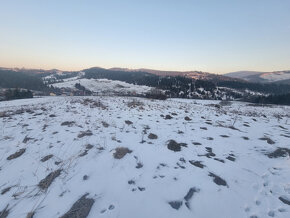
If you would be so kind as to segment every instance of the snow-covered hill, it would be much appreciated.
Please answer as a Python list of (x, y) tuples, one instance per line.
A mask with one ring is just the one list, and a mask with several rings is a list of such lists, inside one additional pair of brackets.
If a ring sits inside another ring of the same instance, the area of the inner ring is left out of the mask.
[(115, 97), (47, 97), (45, 98), (0, 102), (0, 217), (26, 217), (43, 218), (65, 217), (94, 218), (98, 217), (155, 218), (165, 217), (169, 218), (248, 217), (290, 217), (290, 130), (290, 108), (279, 106), (262, 106), (236, 102), (200, 101), (180, 99), (173, 99), (162, 101), (135, 98)]
[(250, 82), (259, 82), (266, 83), (273, 82), (290, 84), (289, 82), (290, 80), (290, 71), (284, 71), (266, 72), (246, 71), (239, 71), (237, 72), (236, 72), (225, 74), (226, 76), (234, 78), (243, 79)]
[(97, 94), (103, 94), (101, 93), (110, 94), (114, 94), (118, 93), (125, 94), (135, 93), (138, 94), (142, 94), (146, 93), (151, 90), (151, 87), (131, 84), (124, 82), (116, 80), (100, 79), (88, 79), (76, 77), (72, 77), (74, 78), (64, 79), (64, 82), (51, 84), (55, 87), (60, 88), (65, 88), (76, 89), (74, 84), (78, 83), (83, 86), (87, 89)]

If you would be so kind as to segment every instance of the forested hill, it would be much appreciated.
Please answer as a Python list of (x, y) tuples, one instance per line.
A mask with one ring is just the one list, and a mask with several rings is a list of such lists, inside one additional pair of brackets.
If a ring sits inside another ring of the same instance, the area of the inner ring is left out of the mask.
[(207, 90), (211, 90), (217, 87), (224, 87), (233, 89), (241, 91), (247, 90), (251, 91), (277, 95), (290, 93), (290, 85), (284, 84), (267, 83), (267, 84), (256, 83), (252, 83), (245, 81), (231, 81), (222, 79), (218, 80), (215, 78), (214, 80), (208, 79), (204, 80), (194, 79), (182, 76), (161, 76), (153, 74), (143, 71), (138, 71), (138, 72), (122, 70), (115, 70), (99, 68), (91, 68), (83, 70), (85, 73), (84, 77), (89, 79), (93, 78), (98, 79), (104, 78), (114, 80), (118, 80), (130, 83), (141, 85), (145, 85), (155, 87), (162, 89), (173, 90), (179, 89), (179, 91), (185, 92), (189, 89), (194, 88), (203, 88)]
[(47, 90), (47, 86), (43, 84), (42, 78), (35, 75), (20, 71), (16, 71), (7, 69), (0, 69), (0, 87), (3, 88), (23, 88), (33, 90), (37, 90), (42, 91)]
[[(15, 70), (11, 69), (0, 68), (0, 88), (20, 88), (43, 91), (47, 93), (56, 91), (51, 85), (69, 80), (88, 79), (105, 79), (119, 81), (137, 85), (144, 85), (150, 87), (154, 87), (159, 89), (166, 90), (168, 97), (191, 98), (214, 99), (219, 99), (225, 97), (231, 99), (242, 99), (247, 101), (261, 95), (284, 95), (290, 93), (290, 85), (284, 84), (266, 83), (268, 84), (252, 83), (246, 81), (232, 80), (225, 80), (223, 77), (211, 79), (208, 75), (205, 79), (196, 79), (185, 76), (177, 76), (159, 75), (144, 71), (133, 71), (122, 69), (107, 69), (94, 67), (96, 68), (85, 69), (81, 71), (77, 71), (71, 72), (55, 70), (35, 70), (19, 69)], [(60, 90), (58, 90), (58, 94), (62, 94)], [(261, 97), (258, 101), (264, 100)]]

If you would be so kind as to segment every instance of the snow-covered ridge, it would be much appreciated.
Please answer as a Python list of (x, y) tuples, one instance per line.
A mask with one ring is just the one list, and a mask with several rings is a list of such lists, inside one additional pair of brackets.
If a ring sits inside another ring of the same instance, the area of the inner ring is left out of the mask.
[(83, 78), (79, 79), (78, 77), (72, 77), (74, 78), (65, 79), (64, 82), (51, 84), (55, 87), (60, 88), (65, 88), (76, 89), (75, 86), (76, 83), (79, 83), (87, 89), (95, 93), (121, 93), (125, 94), (130, 93), (142, 94), (147, 92), (150, 91), (151, 87), (131, 84), (125, 82), (112, 80), (104, 79), (89, 79)]
[(276, 72), (268, 73), (264, 73), (259, 76), (264, 79), (269, 81), (270, 82), (275, 82), (283, 80), (287, 80), (290, 79), (290, 71), (285, 71), (287, 72), (282, 71), (278, 71)]
[(247, 71), (237, 71), (239, 72), (234, 72), (226, 74), (225, 75), (233, 78), (237, 78), (246, 80), (250, 82), (277, 82), (285, 80), (290, 80), (290, 71), (284, 71), (266, 72)]

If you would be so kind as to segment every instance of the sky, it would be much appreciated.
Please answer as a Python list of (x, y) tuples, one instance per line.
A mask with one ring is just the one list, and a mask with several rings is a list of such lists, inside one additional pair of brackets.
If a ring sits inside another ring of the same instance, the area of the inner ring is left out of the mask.
[(290, 70), (290, 0), (284, 0), (48, 0), (0, 0), (0, 67), (19, 67), (43, 69), (78, 70), (96, 66), (103, 67), (146, 68), (164, 70), (177, 70), (184, 71), (195, 70), (214, 73), (225, 73), (243, 70), (266, 71)]

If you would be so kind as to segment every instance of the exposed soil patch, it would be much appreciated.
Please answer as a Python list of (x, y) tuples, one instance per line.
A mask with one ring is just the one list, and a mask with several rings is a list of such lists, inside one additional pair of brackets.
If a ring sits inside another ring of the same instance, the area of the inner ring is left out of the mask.
[(128, 125), (134, 124), (133, 123), (133, 122), (128, 120), (127, 120), (124, 122)]
[(12, 187), (12, 186), (5, 188), (1, 191), (1, 195), (3, 195), (8, 192), (9, 192)]
[(195, 161), (191, 160), (188, 162), (195, 166), (200, 168), (204, 168), (205, 167), (204, 163), (203, 165), (201, 161)]
[(157, 139), (158, 137), (156, 134), (150, 133), (148, 136), (149, 139)]
[(169, 140), (167, 146), (168, 149), (174, 151), (174, 152), (178, 152), (181, 151), (181, 147), (186, 147), (187, 144), (185, 143), (178, 143), (174, 140)]
[(59, 218), (85, 218), (88, 216), (91, 209), (95, 201), (95, 200), (91, 198), (87, 198), (85, 197), (89, 194), (85, 194), (73, 204), (69, 211)]
[(34, 218), (32, 217), (36, 214), (33, 212), (29, 212), (26, 216), (26, 218)]
[(78, 138), (81, 138), (85, 136), (89, 136), (93, 135), (91, 131), (89, 130), (85, 131), (81, 131), (78, 135)]
[(180, 206), (181, 207), (183, 203), (182, 201), (171, 201), (167, 203), (174, 209), (179, 210)]
[(79, 153), (79, 157), (82, 157), (88, 154), (88, 150), (86, 150), (80, 154)]
[(83, 180), (88, 180), (88, 175), (84, 175), (83, 178)]
[(109, 126), (109, 124), (107, 122), (103, 121), (102, 122), (103, 127), (108, 128)]
[(38, 185), (39, 187), (40, 188), (44, 190), (46, 190), (51, 184), (55, 179), (56, 178), (60, 175), (62, 170), (60, 169), (57, 170), (48, 174), (45, 178), (40, 181)]
[(25, 153), (26, 149), (24, 148), (21, 149), (13, 154), (12, 154), (6, 158), (8, 159), (6, 160), (11, 160), (19, 157)]
[(286, 130), (288, 129), (280, 125), (277, 126), (284, 130)]
[(145, 188), (143, 187), (138, 187), (139, 191), (145, 191)]
[(212, 152), (212, 148), (210, 147), (205, 147), (205, 148), (207, 152), (206, 154), (202, 155), (197, 155), (200, 156), (206, 156), (208, 158), (215, 157), (216, 155), (216, 154)]
[(283, 196), (282, 196), (278, 198), (280, 199), (279, 200), (283, 202), (285, 204), (290, 205), (290, 199), (287, 198)]
[(290, 135), (282, 134), (279, 135), (285, 137), (287, 138), (290, 138)]
[(138, 162), (136, 168), (139, 169), (143, 167), (143, 164), (140, 162)]
[(132, 152), (133, 151), (129, 149), (126, 147), (118, 147), (115, 149), (115, 153), (113, 155), (115, 159), (121, 159), (127, 154)]
[(210, 147), (205, 147), (206, 151), (210, 153), (212, 153), (212, 148)]
[(203, 145), (201, 143), (197, 142), (192, 142), (193, 145)]
[(62, 123), (61, 122), (61, 126), (66, 126), (71, 127), (76, 123), (73, 121), (66, 121)]
[(227, 159), (234, 162), (236, 159), (234, 156), (230, 156), (230, 155), (225, 159)]
[(28, 141), (34, 139), (27, 136), (25, 136), (24, 140), (23, 138), (23, 143), (27, 143)]
[(86, 146), (86, 150), (80, 154), (79, 153), (79, 157), (82, 157), (88, 154), (88, 151), (93, 148), (93, 145), (89, 144), (86, 144), (85, 148)]
[(135, 181), (131, 179), (131, 180), (128, 181), (128, 184), (131, 185), (135, 185)]
[(94, 146), (90, 144), (86, 144), (86, 149), (89, 150), (93, 148)]
[(274, 158), (285, 157), (290, 156), (290, 149), (286, 148), (277, 148), (276, 150), (272, 152), (267, 154), (268, 157), (270, 158)]
[(7, 218), (9, 214), (9, 211), (8, 206), (10, 205), (8, 205), (1, 211), (0, 212), (0, 218)]
[(63, 162), (61, 161), (55, 161), (55, 165), (58, 165)]
[(166, 115), (165, 117), (166, 121), (168, 119), (172, 119), (173, 117), (169, 115)]
[(193, 197), (194, 193), (199, 192), (199, 189), (198, 189), (194, 187), (192, 189), (191, 187), (185, 196), (184, 199), (186, 201), (188, 201)]
[(42, 129), (42, 131), (46, 131), (46, 128), (49, 126), (46, 124), (45, 123)]
[(227, 182), (225, 180), (218, 176), (213, 173), (210, 172), (209, 175), (211, 177), (213, 177), (214, 184), (215, 183), (218, 185), (223, 186), (227, 186)]
[(130, 180), (129, 179), (128, 184), (133, 185), (135, 184), (135, 181), (134, 180)]
[(48, 160), (54, 156), (51, 154), (49, 155), (48, 155), (42, 158), (41, 161), (42, 162), (44, 162)]
[(177, 164), (177, 166), (183, 169), (187, 168), (181, 164), (179, 162), (175, 163)]
[(187, 193), (184, 198), (186, 207), (189, 209), (190, 209), (190, 202), (189, 202), (193, 196), (195, 192), (196, 193), (200, 191), (200, 189), (193, 187), (192, 189), (191, 187)]
[(275, 144), (275, 142), (271, 139), (268, 137), (263, 137), (258, 139), (261, 139), (259, 140), (267, 141), (268, 144)]
[(213, 159), (222, 163), (225, 163), (225, 161), (221, 159), (217, 158), (215, 158)]

